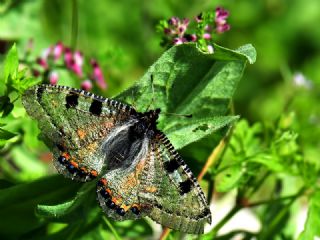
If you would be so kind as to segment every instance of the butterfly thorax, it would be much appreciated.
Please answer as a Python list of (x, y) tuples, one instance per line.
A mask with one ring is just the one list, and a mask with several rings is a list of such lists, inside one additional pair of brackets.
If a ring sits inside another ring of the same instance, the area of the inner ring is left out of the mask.
[(137, 121), (130, 129), (130, 136), (134, 139), (147, 137), (150, 139), (154, 137), (157, 131), (156, 127), (158, 116), (159, 118), (160, 109), (154, 109), (156, 110), (151, 110), (147, 112), (143, 113), (137, 113)]

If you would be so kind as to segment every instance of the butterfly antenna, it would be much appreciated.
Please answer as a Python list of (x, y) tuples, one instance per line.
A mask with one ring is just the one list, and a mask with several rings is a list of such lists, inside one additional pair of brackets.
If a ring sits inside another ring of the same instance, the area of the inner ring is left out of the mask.
[(134, 97), (134, 93), (132, 89), (131, 96), (131, 100), (132, 98), (131, 105), (134, 110), (138, 110), (136, 108), (136, 98)]
[(181, 117), (192, 118), (192, 114), (181, 114), (175, 113), (161, 112), (163, 114), (168, 115)]
[(154, 82), (153, 74), (150, 75), (151, 85), (152, 93), (152, 97), (151, 101), (146, 110), (146, 112), (149, 110), (150, 106), (154, 103), (155, 99), (155, 95), (154, 86), (153, 82)]

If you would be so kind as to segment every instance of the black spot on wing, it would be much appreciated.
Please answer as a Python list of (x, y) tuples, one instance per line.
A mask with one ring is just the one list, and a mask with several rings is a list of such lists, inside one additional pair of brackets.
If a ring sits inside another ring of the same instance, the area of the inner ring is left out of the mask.
[(66, 108), (73, 108), (77, 106), (78, 105), (78, 101), (79, 95), (75, 93), (72, 93), (66, 96)]
[(39, 88), (38, 86), (36, 93), (38, 103), (39, 102), (41, 101), (42, 95), (44, 91), (44, 88), (40, 86)]
[(165, 168), (167, 172), (171, 173), (178, 169), (180, 165), (178, 161), (176, 159), (172, 159), (172, 160), (165, 162), (164, 163), (164, 168)]
[(193, 183), (190, 179), (188, 179), (184, 181), (179, 183), (180, 193), (182, 195), (187, 193), (190, 192), (192, 187)]
[(94, 99), (91, 104), (89, 110), (92, 114), (99, 116), (101, 114), (102, 110), (102, 102)]

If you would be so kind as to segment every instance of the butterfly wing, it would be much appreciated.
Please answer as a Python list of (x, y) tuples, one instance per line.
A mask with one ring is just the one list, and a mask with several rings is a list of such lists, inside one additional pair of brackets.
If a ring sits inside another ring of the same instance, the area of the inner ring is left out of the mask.
[(206, 222), (211, 222), (211, 214), (202, 191), (194, 176), (164, 135), (159, 133), (155, 139), (144, 138), (140, 143), (135, 145), (138, 150), (128, 156), (135, 156), (130, 159), (131, 164), (125, 168), (120, 167), (107, 172), (98, 183), (97, 191), (99, 204), (107, 215), (116, 220), (136, 219), (142, 216), (148, 216), (157, 222), (167, 227), (184, 232), (197, 234), (202, 233)]
[[(132, 142), (131, 142), (129, 139), (131, 153), (127, 155), (130, 163), (127, 167), (124, 167), (125, 164), (120, 165), (116, 168), (110, 170), (97, 182), (97, 198), (101, 207), (107, 216), (119, 221), (130, 219), (137, 219), (147, 215), (152, 207), (150, 203), (141, 205), (139, 194), (142, 182), (141, 176), (147, 164), (153, 161), (155, 152), (149, 150), (150, 144), (150, 140), (146, 138)], [(118, 136), (117, 141), (119, 142), (123, 142)]]
[(142, 185), (140, 195), (140, 201), (142, 205), (152, 204), (152, 208), (148, 213), (149, 217), (155, 221), (167, 227), (184, 232), (196, 234), (203, 233), (205, 222), (211, 223), (211, 214), (203, 192), (191, 171), (174, 148), (167, 138), (163, 133), (159, 133), (156, 138), (153, 139), (151, 148), (154, 152), (154, 156), (144, 169), (144, 174), (141, 178)]
[(67, 177), (81, 181), (87, 181), (96, 177), (100, 172), (104, 164), (105, 158), (103, 152), (100, 148), (102, 142), (113, 130), (125, 122), (130, 118), (130, 112), (134, 111), (131, 107), (110, 99), (106, 99), (85, 91), (62, 86), (44, 85), (39, 85), (25, 91), (23, 98), (23, 103), (29, 115), (38, 121), (41, 132), (41, 137), (49, 148), (52, 150), (54, 157), (54, 164), (58, 171)]

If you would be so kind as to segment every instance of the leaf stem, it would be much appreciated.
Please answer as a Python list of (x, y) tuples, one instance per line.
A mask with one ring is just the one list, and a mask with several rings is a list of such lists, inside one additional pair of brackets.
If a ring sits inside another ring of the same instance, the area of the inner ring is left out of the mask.
[(246, 206), (244, 207), (254, 207), (266, 204), (274, 203), (275, 202), (284, 201), (290, 199), (294, 201), (297, 198), (304, 192), (305, 188), (303, 186), (303, 188), (299, 190), (296, 194), (291, 195), (282, 197), (280, 198), (265, 200), (259, 201), (252, 203), (250, 203)]
[[(268, 232), (272, 233), (273, 232), (274, 232), (277, 227), (278, 226), (280, 221), (282, 220), (285, 215), (289, 210), (291, 206), (294, 202), (306, 189), (307, 188), (303, 187), (298, 191), (298, 193), (292, 196), (290, 202), (283, 208), (279, 212), (274, 219), (273, 219), (268, 228)], [(269, 235), (265, 235), (265, 236), (260, 239), (269, 239)], [(270, 204), (270, 201), (269, 202)]]
[(106, 217), (103, 217), (104, 220), (109, 228), (113, 234), (116, 240), (122, 240), (122, 239), (117, 232), (113, 226), (110, 222)]
[(225, 146), (227, 141), (227, 137), (225, 136), (214, 149), (208, 158), (197, 179), (200, 182), (208, 170), (216, 161), (219, 158), (220, 154), (223, 150)]
[(235, 215), (242, 207), (239, 205), (235, 205), (229, 212), (213, 229), (210, 234), (212, 237), (214, 239), (220, 229)]
[(71, 36), (71, 46), (74, 50), (77, 46), (78, 30), (78, 4), (77, 0), (72, 0), (72, 17)]
[(170, 229), (166, 227), (167, 228), (164, 228), (159, 238), (161, 240), (165, 240), (168, 236), (171, 230), (172, 229)]

